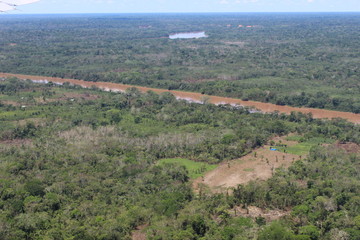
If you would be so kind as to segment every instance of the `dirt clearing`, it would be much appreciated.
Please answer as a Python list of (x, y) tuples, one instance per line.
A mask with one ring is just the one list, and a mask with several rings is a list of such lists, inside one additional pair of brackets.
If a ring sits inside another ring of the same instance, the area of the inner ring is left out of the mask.
[[(209, 187), (212, 192), (225, 192), (229, 188), (235, 187), (239, 184), (244, 184), (252, 180), (265, 180), (270, 178), (274, 173), (276, 168), (282, 167), (287, 168), (296, 160), (300, 159), (301, 156), (272, 150), (269, 144), (255, 150), (242, 158), (221, 163), (217, 168), (205, 174), (206, 176), (195, 179), (193, 183), (194, 190), (199, 190), (202, 183)], [(274, 141), (278, 141), (281, 140), (289, 146), (296, 144), (296, 142), (286, 141), (285, 138), (275, 138)]]
[(144, 240), (148, 239), (146, 237), (146, 232), (145, 234), (144, 229), (149, 225), (145, 224), (143, 225), (139, 225), (141, 226), (136, 227), (136, 229), (132, 232), (131, 237), (132, 240)]
[(9, 140), (0, 140), (0, 145), (13, 146), (19, 147), (27, 145), (30, 146), (32, 143), (33, 142), (29, 139), (13, 139)]
[(277, 210), (264, 209), (254, 206), (249, 206), (245, 208), (244, 206), (235, 206), (231, 211), (232, 216), (236, 216), (249, 217), (255, 219), (258, 217), (264, 217), (267, 222), (277, 220), (285, 216), (289, 215), (291, 211), (289, 209), (288, 211), (284, 210), (276, 209)]
[(351, 143), (352, 142), (348, 143), (338, 143), (334, 144), (334, 147), (339, 148), (347, 152), (347, 153), (351, 153), (360, 154), (360, 145), (355, 143)]

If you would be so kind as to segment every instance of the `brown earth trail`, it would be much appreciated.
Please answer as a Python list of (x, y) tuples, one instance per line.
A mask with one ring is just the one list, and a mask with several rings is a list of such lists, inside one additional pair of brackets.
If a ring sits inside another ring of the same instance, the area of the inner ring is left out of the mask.
[(239, 99), (215, 96), (205, 95), (200, 93), (169, 90), (122, 84), (106, 82), (92, 82), (80, 80), (51, 77), (16, 74), (4, 73), (0, 73), (0, 77), (16, 77), (20, 79), (45, 80), (57, 83), (63, 83), (67, 82), (87, 88), (94, 86), (105, 90), (120, 91), (124, 91), (128, 88), (134, 87), (138, 88), (142, 93), (150, 90), (156, 92), (156, 93), (169, 92), (176, 96), (179, 99), (183, 99), (196, 102), (201, 102), (205, 99), (208, 99), (208, 102), (215, 104), (235, 104), (248, 107), (253, 107), (265, 113), (273, 112), (277, 111), (281, 113), (289, 114), (294, 111), (297, 112), (301, 112), (305, 114), (311, 113), (314, 118), (326, 118), (330, 119), (335, 118), (342, 118), (354, 123), (359, 124), (360, 122), (360, 114), (359, 114), (321, 109), (307, 108), (303, 108), (277, 105), (275, 104), (251, 101), (243, 101)]

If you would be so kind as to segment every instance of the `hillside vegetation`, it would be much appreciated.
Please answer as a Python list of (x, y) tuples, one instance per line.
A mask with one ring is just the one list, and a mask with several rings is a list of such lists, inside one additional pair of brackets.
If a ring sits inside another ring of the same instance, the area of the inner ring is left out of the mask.
[[(339, 119), (331, 121), (316, 120), (306, 115), (295, 113), (289, 115), (250, 113), (245, 109), (207, 104), (197, 104), (178, 101), (170, 94), (139, 93), (135, 88), (123, 93), (108, 93), (95, 89), (84, 89), (66, 84), (59, 86), (52, 84), (36, 84), (15, 79), (0, 81), (0, 239), (130, 239), (133, 231), (139, 226), (144, 226), (144, 234), (150, 239), (356, 239), (360, 237), (359, 159), (360, 127)], [(308, 158), (296, 161), (289, 169), (277, 169), (269, 180), (240, 185), (233, 189), (233, 194), (212, 194), (205, 190), (195, 195), (191, 187), (191, 173), (182, 165), (168, 159), (187, 158), (194, 168), (194, 162), (209, 166), (231, 159), (238, 158), (263, 145), (275, 136), (282, 136), (291, 133), (298, 141), (314, 143), (314, 139), (331, 139), (327, 145), (313, 144)], [(288, 211), (287, 215), (272, 222), (260, 216), (251, 218), (234, 209), (240, 208), (247, 209), (253, 206), (266, 210)], [(343, 146), (354, 146), (350, 150)]]

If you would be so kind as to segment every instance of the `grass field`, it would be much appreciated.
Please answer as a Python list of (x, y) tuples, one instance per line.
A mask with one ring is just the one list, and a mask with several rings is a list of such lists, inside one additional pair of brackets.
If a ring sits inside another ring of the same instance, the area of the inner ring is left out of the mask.
[(305, 141), (301, 141), (302, 136), (291, 136), (286, 139), (288, 140), (297, 141), (300, 143), (290, 146), (286, 147), (278, 146), (274, 146), (278, 151), (283, 152), (285, 151), (287, 153), (299, 155), (307, 155), (312, 147), (313, 147), (320, 144), (329, 143), (329, 144), (334, 143), (334, 140), (330, 139), (320, 138), (321, 137), (311, 138)]
[(218, 166), (216, 165), (212, 165), (202, 162), (196, 162), (188, 159), (178, 158), (172, 158), (168, 159), (163, 159), (159, 160), (158, 164), (160, 165), (168, 163), (173, 163), (178, 164), (183, 166), (187, 169), (189, 173), (189, 177), (192, 179), (194, 179), (202, 176), (207, 172), (216, 168)]

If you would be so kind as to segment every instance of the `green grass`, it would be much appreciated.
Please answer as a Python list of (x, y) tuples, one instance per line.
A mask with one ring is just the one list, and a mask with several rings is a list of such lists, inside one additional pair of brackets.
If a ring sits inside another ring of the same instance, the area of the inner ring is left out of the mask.
[[(34, 110), (18, 110), (16, 111), (0, 112), (0, 121), (11, 121), (20, 120), (28, 118), (30, 118), (38, 111)], [(37, 115), (37, 117), (41, 117), (41, 115)]]
[(190, 179), (194, 179), (203, 176), (205, 173), (214, 169), (218, 166), (216, 165), (210, 164), (202, 162), (196, 162), (188, 159), (178, 158), (172, 158), (168, 159), (163, 159), (159, 160), (158, 164), (160, 165), (168, 163), (173, 163), (178, 164), (183, 166), (188, 170)]
[[(276, 148), (281, 152), (284, 152), (284, 150), (288, 153), (298, 155), (304, 155), (308, 154), (311, 148), (317, 145), (327, 143), (333, 143), (334, 141), (335, 140), (318, 137), (314, 137), (299, 143), (292, 146), (287, 147), (283, 147), (273, 146)], [(298, 141), (303, 138), (300, 136), (292, 136), (287, 138), (287, 140)]]
[(254, 169), (252, 168), (246, 168), (244, 169), (243, 170), (243, 171), (250, 172), (254, 171)]
[(298, 155), (304, 155), (308, 154), (310, 150), (315, 144), (310, 143), (306, 142), (304, 142), (288, 147), (279, 147), (278, 150), (282, 152), (285, 150), (286, 154), (287, 153)]

